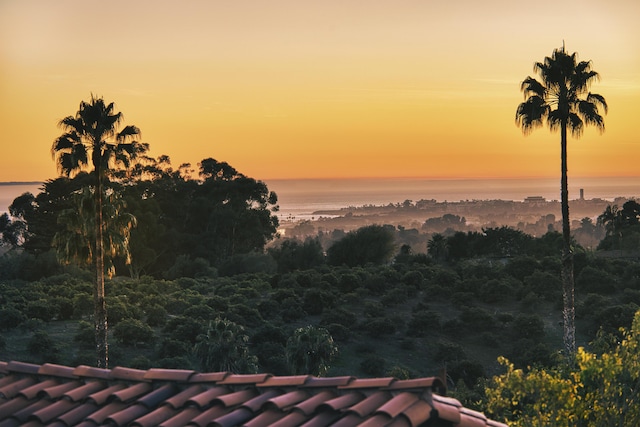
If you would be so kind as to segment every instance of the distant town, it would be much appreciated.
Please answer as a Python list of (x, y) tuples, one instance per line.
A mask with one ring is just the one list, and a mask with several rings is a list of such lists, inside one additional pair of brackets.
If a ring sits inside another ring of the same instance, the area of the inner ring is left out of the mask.
[[(549, 231), (561, 231), (561, 208), (559, 200), (548, 200), (540, 196), (530, 196), (521, 201), (495, 200), (468, 200), (453, 202), (431, 200), (405, 201), (401, 203), (382, 205), (351, 206), (335, 210), (322, 210), (314, 212), (311, 219), (298, 220), (294, 217), (281, 221), (281, 231), (284, 237), (304, 238), (338, 230), (347, 232), (370, 224), (392, 225), (401, 230), (411, 230), (415, 233), (430, 235), (435, 233), (450, 234), (457, 231), (480, 231), (484, 228), (512, 227), (538, 238)], [(620, 207), (629, 199), (620, 197), (612, 201), (597, 198), (593, 199), (585, 199), (581, 190), (581, 197), (570, 201), (570, 211), (572, 232), (579, 243), (588, 248), (595, 247), (604, 236), (604, 229), (597, 224), (597, 217), (602, 214), (608, 205), (616, 205)]]

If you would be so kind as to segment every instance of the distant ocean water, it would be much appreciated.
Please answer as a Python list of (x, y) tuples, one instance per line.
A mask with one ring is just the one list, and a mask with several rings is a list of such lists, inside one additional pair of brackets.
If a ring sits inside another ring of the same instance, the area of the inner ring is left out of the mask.
[[(416, 201), (421, 199), (443, 201), (478, 200), (502, 199), (518, 201), (530, 196), (541, 196), (548, 200), (559, 200), (559, 179), (449, 179), (445, 180), (394, 178), (378, 178), (376, 179), (314, 179), (292, 180), (265, 180), (270, 190), (275, 191), (278, 195), (280, 209), (279, 216), (284, 219), (291, 217), (298, 219), (309, 218), (318, 210), (334, 210), (350, 206), (381, 205), (400, 203), (406, 200)], [(620, 177), (592, 178), (569, 177), (569, 199), (577, 199), (580, 195), (580, 189), (584, 190), (585, 199), (599, 198), (612, 201), (617, 197), (640, 198), (640, 177)], [(8, 211), (8, 207), (16, 197), (27, 191), (37, 194), (42, 183), (0, 183), (0, 213)]]

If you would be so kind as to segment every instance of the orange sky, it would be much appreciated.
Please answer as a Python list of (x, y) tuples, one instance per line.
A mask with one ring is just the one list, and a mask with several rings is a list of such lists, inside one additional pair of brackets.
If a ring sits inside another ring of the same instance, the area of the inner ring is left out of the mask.
[(569, 146), (569, 174), (575, 176), (639, 176), (640, 145), (636, 117), (640, 109), (640, 2), (636, 0), (542, 0), (533, 4), (509, 0), (397, 1), (225, 0), (152, 1), (0, 0), (0, 181), (44, 180), (57, 175), (50, 153), (51, 142), (59, 135), (58, 120), (77, 111), (79, 102), (94, 93), (116, 103), (127, 123), (139, 126), (153, 156), (170, 155), (174, 166), (211, 157), (227, 162), (245, 174), (258, 179), (337, 177), (548, 177), (559, 176), (559, 136), (541, 128), (525, 138), (514, 122), (515, 109), (522, 98), (518, 84), (532, 72), (533, 62), (542, 60), (565, 41), (568, 51), (577, 51), (583, 60), (590, 60), (603, 79), (591, 89), (605, 96), (610, 106), (604, 135), (590, 128)]

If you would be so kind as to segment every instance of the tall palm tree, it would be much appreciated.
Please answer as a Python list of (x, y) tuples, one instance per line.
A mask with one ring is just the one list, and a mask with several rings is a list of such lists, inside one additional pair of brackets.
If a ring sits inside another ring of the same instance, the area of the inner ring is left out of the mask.
[(602, 108), (606, 114), (608, 107), (606, 101), (601, 95), (591, 93), (589, 89), (592, 83), (599, 79), (599, 74), (591, 69), (591, 61), (578, 61), (577, 53), (568, 54), (563, 48), (555, 49), (550, 57), (545, 57), (544, 62), (535, 62), (534, 69), (541, 80), (529, 76), (520, 84), (526, 100), (517, 107), (516, 122), (526, 135), (546, 122), (551, 131), (560, 130), (561, 144), (561, 201), (563, 232), (562, 274), (563, 290), (563, 299), (564, 343), (567, 356), (573, 355), (576, 349), (575, 338), (575, 317), (573, 259), (571, 243), (568, 196), (567, 163), (567, 134), (568, 130), (576, 138), (580, 137), (586, 125), (595, 125), (602, 133), (604, 129), (604, 120), (598, 109)]
[(95, 251), (93, 255), (95, 265), (94, 316), (98, 367), (108, 367), (107, 317), (104, 290), (104, 275), (105, 271), (103, 239), (103, 202), (105, 195), (105, 189), (110, 180), (110, 173), (120, 167), (128, 168), (135, 158), (147, 151), (148, 145), (134, 140), (141, 133), (136, 126), (126, 126), (118, 131), (122, 118), (122, 113), (114, 111), (114, 103), (106, 104), (103, 99), (92, 95), (89, 102), (82, 101), (75, 116), (67, 116), (60, 121), (59, 126), (66, 132), (54, 141), (51, 151), (61, 174), (70, 177), (87, 170), (92, 173), (95, 220)]

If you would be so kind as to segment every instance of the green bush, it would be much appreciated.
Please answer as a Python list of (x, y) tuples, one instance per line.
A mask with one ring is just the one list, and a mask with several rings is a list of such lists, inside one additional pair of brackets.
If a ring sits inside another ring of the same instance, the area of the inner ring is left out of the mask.
[(58, 363), (59, 349), (56, 343), (45, 330), (36, 330), (28, 341), (26, 350), (32, 355), (38, 356), (50, 363)]
[(84, 321), (79, 321), (77, 326), (78, 328), (76, 333), (73, 338), (74, 343), (80, 348), (88, 350), (95, 349), (95, 331), (94, 327), (91, 323)]
[(7, 306), (0, 309), (0, 330), (6, 330), (15, 328), (28, 318), (19, 310), (13, 306)]
[(136, 319), (124, 319), (115, 326), (113, 335), (116, 341), (124, 345), (134, 346), (143, 345), (148, 345), (153, 342), (155, 338), (155, 334), (152, 328), (148, 325)]

